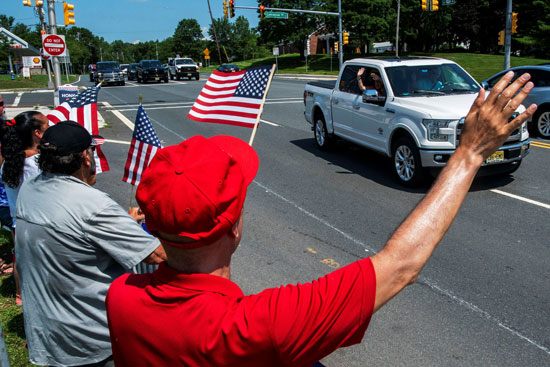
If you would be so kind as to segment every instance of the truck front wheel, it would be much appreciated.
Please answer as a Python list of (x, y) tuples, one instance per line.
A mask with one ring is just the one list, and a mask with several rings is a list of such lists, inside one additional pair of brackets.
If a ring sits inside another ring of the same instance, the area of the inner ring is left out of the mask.
[(421, 165), (419, 152), (413, 140), (410, 137), (404, 136), (397, 139), (392, 148), (393, 171), (399, 183), (405, 186), (413, 187), (418, 186), (424, 183), (427, 175), (425, 170)]
[(315, 142), (318, 148), (323, 151), (328, 150), (332, 144), (333, 140), (333, 137), (329, 135), (326, 128), (326, 124), (323, 117), (316, 117), (314, 125), (314, 134)]

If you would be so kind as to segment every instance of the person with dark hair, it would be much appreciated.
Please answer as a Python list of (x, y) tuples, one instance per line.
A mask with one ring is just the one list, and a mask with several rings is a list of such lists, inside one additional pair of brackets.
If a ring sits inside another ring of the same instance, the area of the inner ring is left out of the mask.
[(5, 185), (12, 218), (13, 218), (13, 228), (16, 224), (15, 215), (15, 210), (18, 194), (22, 183), (27, 179), (35, 176), (40, 172), (36, 160), (36, 156), (39, 152), (38, 145), (43, 134), (49, 126), (49, 122), (45, 115), (36, 111), (28, 111), (19, 114), (14, 119), (5, 121), (0, 129), (1, 153), (5, 161), (2, 167), (2, 178)]
[[(4, 184), (1, 177), (1, 167), (4, 161), (4, 160), (0, 153), (0, 222), (1, 226), (8, 229), (12, 230), (12, 219), (11, 215), (8, 201), (7, 196), (5, 190)], [(6, 119), (6, 115), (5, 104), (1, 95), (0, 96), (0, 127)], [(0, 258), (0, 274), (9, 273), (13, 271), (13, 267), (7, 264), (6, 265), (6, 261)]]
[(107, 309), (114, 359), (117, 366), (310, 366), (337, 349), (361, 342), (373, 314), (416, 279), (454, 219), (482, 163), (518, 128), (536, 111), (536, 105), (530, 105), (520, 116), (512, 117), (533, 86), (526, 73), (508, 86), (514, 73), (507, 73), (486, 98), (482, 88), (466, 117), (459, 146), (448, 161), (431, 189), (391, 236), (381, 251), (369, 258), (361, 259), (311, 282), (266, 289), (259, 293), (245, 296), (237, 284), (231, 281), (231, 259), (240, 242), (243, 231), (243, 207), (248, 187), (254, 179), (259, 165), (258, 156), (250, 145), (234, 137), (218, 136), (207, 138), (197, 136), (158, 151), (143, 174), (136, 195), (149, 229), (165, 246), (167, 261), (151, 274), (126, 274), (114, 281), (107, 296)]
[(26, 181), (21, 188), (16, 213), (18, 222), (15, 234), (15, 243), (18, 260), (16, 265), (20, 275), (23, 304), (25, 333), (27, 338), (30, 361), (36, 365), (59, 366), (113, 366), (105, 305), (105, 296), (112, 281), (142, 261), (152, 264), (160, 263), (165, 257), (164, 252), (157, 239), (146, 233), (135, 219), (142, 219), (142, 215), (130, 216), (106, 194), (92, 187), (96, 181), (94, 151), (101, 137), (91, 136), (84, 127), (74, 121), (64, 121), (52, 126), (45, 132), (39, 145), (40, 153), (38, 163), (42, 173)]
[[(4, 159), (1, 170), (2, 180), (4, 184), (10, 210), (10, 214), (12, 219), (12, 236), (16, 226), (15, 208), (21, 185), (25, 180), (35, 176), (40, 172), (36, 162), (36, 156), (38, 153), (38, 144), (44, 132), (49, 126), (49, 122), (45, 115), (37, 111), (29, 111), (18, 114), (14, 119), (4, 121), (0, 129), (1, 154)], [(16, 287), (16, 304), (21, 306), (21, 297), (17, 267), (15, 267), (14, 276)], [(14, 265), (15, 263), (15, 253), (14, 255)]]

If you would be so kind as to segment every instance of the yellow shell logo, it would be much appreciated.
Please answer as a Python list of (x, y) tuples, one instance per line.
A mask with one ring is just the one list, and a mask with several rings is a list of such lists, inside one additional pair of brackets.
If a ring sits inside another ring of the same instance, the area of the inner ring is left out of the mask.
[(36, 57), (34, 58), (33, 59), (33, 63), (37, 64), (40, 63), (41, 59), (40, 61), (40, 58)]

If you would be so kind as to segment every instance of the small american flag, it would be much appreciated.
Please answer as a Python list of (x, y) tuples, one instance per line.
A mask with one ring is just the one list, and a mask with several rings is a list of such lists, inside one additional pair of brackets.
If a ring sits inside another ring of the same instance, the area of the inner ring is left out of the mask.
[[(67, 102), (64, 102), (46, 116), (51, 124), (56, 124), (61, 121), (72, 120), (77, 122), (86, 128), (91, 135), (99, 135), (97, 108), (97, 97), (100, 87), (90, 87), (80, 93)], [(100, 147), (98, 145), (95, 150), (96, 170), (97, 173), (109, 171), (109, 165)]]
[(139, 184), (143, 172), (156, 153), (158, 149), (163, 148), (142, 105), (140, 105), (137, 112), (136, 121), (125, 167), (123, 181), (135, 185)]
[(249, 69), (245, 71), (231, 73), (213, 72), (200, 93), (188, 115), (190, 119), (201, 122), (217, 123), (248, 127), (253, 128), (257, 120), (258, 115), (262, 106), (263, 97), (266, 90), (271, 70), (271, 66), (263, 66)]

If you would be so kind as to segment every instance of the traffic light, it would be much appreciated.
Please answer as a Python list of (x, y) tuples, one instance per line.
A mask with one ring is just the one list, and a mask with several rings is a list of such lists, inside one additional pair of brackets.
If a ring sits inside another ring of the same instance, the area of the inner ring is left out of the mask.
[(511, 32), (513, 33), (517, 33), (517, 17), (518, 13), (512, 13), (512, 21)]
[(505, 43), (505, 32), (506, 31), (502, 30), (499, 32), (498, 41), (498, 45), (504, 45)]
[(229, 0), (229, 6), (230, 16), (231, 18), (235, 17), (234, 0)]
[(43, 6), (43, 0), (35, 0), (35, 3), (36, 7), (40, 7)]
[(227, 0), (224, 0), (223, 2), (223, 6), (224, 18), (228, 19), (228, 7)]
[(24, 0), (22, 1), (24, 6), (30, 6), (28, 7), (32, 6), (31, 4), (31, 0)]
[(343, 43), (344, 45), (349, 44), (349, 34), (348, 32), (344, 32), (343, 35)]
[(264, 5), (260, 5), (259, 8), (260, 14), (260, 18), (263, 19), (265, 15), (265, 7)]
[(421, 0), (421, 4), (423, 12), (424, 11), (428, 11), (428, 0)]
[(75, 24), (74, 15), (74, 5), (63, 2), (64, 18), (65, 27), (70, 25)]
[(337, 52), (339, 51), (339, 44), (340, 43), (336, 42), (334, 44), (334, 51)]
[(431, 9), (429, 10), (434, 11), (438, 11), (439, 9), (439, 0), (431, 0)]

